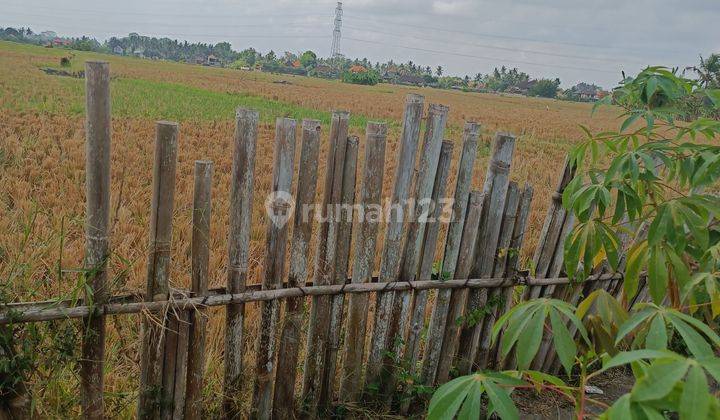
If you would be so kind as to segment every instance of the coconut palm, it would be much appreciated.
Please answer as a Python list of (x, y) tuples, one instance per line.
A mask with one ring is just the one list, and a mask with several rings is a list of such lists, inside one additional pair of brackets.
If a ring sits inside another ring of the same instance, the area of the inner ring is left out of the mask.
[(690, 70), (698, 74), (699, 80), (703, 87), (708, 88), (715, 88), (720, 87), (720, 54), (715, 54), (711, 54), (706, 60), (700, 55), (700, 64), (697, 66), (692, 66), (686, 67), (686, 70)]

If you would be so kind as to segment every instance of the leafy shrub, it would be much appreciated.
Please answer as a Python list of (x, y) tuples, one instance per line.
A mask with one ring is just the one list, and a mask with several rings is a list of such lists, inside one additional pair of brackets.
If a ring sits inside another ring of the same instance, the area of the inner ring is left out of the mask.
[(379, 81), (379, 76), (377, 72), (373, 70), (369, 70), (364, 72), (354, 72), (346, 71), (342, 73), (342, 82), (349, 83), (365, 85), (376, 85)]

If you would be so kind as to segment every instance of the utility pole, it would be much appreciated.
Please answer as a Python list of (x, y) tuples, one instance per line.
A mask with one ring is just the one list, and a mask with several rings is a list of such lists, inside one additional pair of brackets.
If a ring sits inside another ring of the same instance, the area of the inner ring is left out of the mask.
[(335, 13), (333, 36), (331, 51), (331, 58), (336, 59), (342, 57), (340, 50), (341, 29), (342, 23), (342, 2), (337, 2)]

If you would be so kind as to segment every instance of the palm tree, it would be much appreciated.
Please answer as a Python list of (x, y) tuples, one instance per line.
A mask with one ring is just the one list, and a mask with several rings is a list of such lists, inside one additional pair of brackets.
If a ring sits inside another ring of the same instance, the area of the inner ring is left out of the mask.
[(707, 88), (714, 87), (720, 87), (720, 54), (711, 54), (706, 60), (700, 55), (700, 62), (699, 66), (692, 66), (686, 67), (686, 70), (691, 70), (698, 74), (699, 80), (703, 87)]

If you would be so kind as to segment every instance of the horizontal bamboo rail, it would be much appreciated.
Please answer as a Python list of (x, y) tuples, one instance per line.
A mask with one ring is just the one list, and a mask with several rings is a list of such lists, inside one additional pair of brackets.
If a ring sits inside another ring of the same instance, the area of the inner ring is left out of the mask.
[[(29, 309), (15, 309), (6, 304), (0, 316), (0, 325), (77, 318), (81, 318), (93, 313), (104, 315), (112, 315), (129, 314), (173, 308), (184, 310), (196, 307), (204, 307), (223, 306), (237, 303), (260, 302), (297, 297), (414, 290), (473, 288), (493, 288), (519, 285), (540, 286), (566, 284), (572, 282), (568, 277), (548, 278), (516, 277), (474, 279), (407, 281), (391, 282), (349, 283), (333, 285), (298, 287), (268, 290), (257, 290), (234, 294), (224, 293), (198, 297), (188, 297), (159, 301), (139, 301), (107, 304), (99, 306), (46, 307)], [(621, 274), (603, 274), (588, 277), (585, 281), (600, 281), (622, 279)]]

